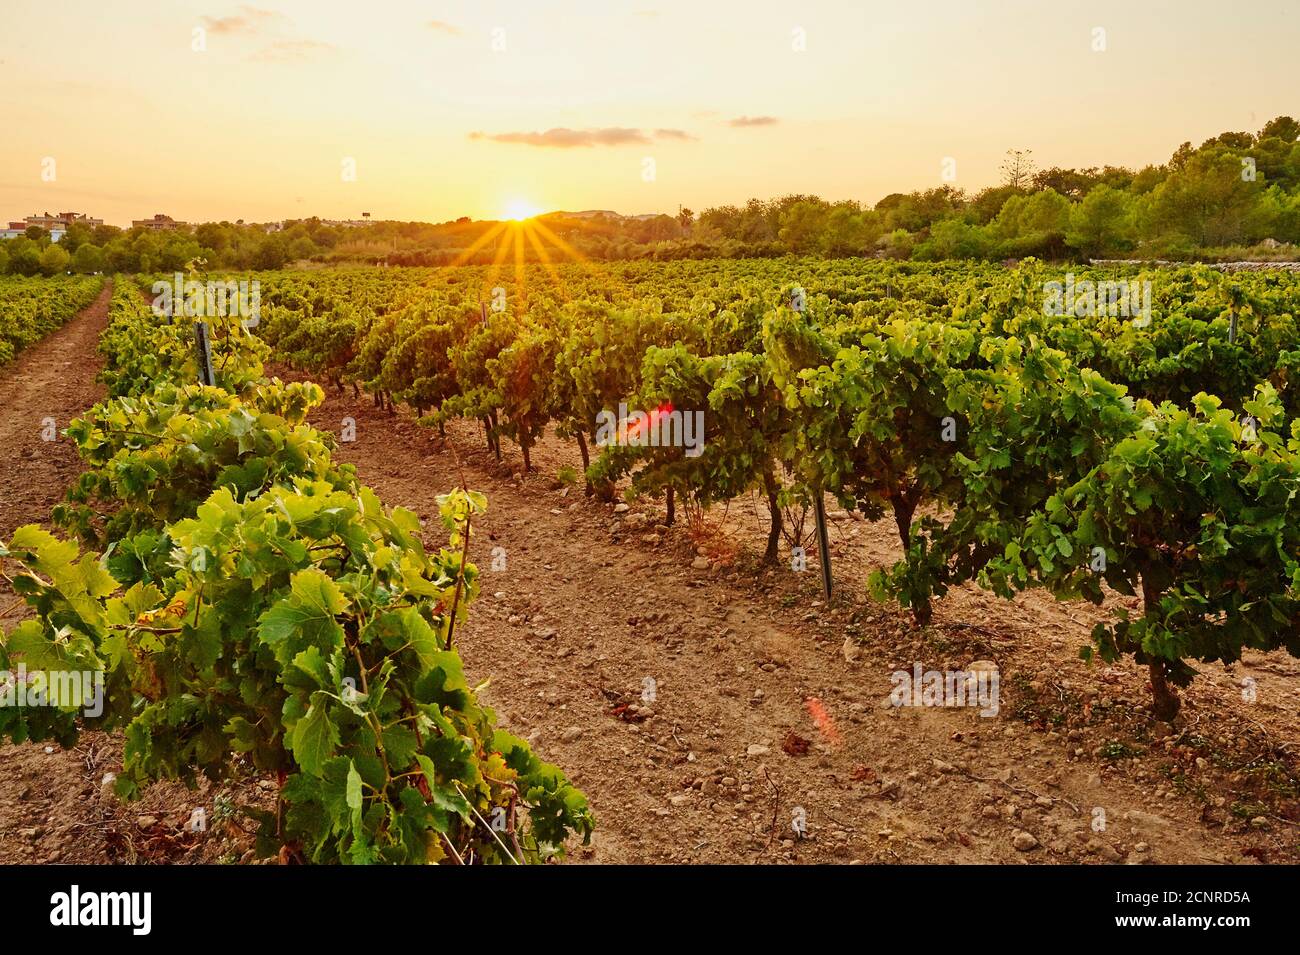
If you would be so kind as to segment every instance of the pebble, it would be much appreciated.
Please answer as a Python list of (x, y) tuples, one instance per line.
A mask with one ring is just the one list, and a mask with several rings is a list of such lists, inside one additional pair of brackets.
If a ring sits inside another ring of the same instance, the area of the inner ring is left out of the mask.
[(1039, 844), (1036, 838), (1031, 834), (1024, 831), (1020, 831), (1013, 837), (1013, 845), (1016, 850), (1020, 852), (1027, 852), (1037, 848)]

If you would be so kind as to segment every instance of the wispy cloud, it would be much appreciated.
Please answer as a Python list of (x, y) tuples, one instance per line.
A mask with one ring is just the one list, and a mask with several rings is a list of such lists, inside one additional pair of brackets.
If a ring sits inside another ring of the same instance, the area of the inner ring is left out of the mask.
[(280, 13), (261, 9), (247, 5), (241, 5), (237, 14), (216, 17), (204, 16), (200, 17), (209, 33), (221, 35), (256, 35), (281, 17)]
[(461, 29), (449, 22), (437, 20), (429, 20), (425, 25), (431, 30), (449, 35), (462, 35)]
[(489, 133), (475, 132), (470, 133), (470, 139), (553, 148), (582, 148), (596, 146), (615, 146), (651, 143), (652, 138), (684, 141), (696, 138), (682, 130), (670, 129), (656, 129), (652, 134), (639, 129), (618, 127), (606, 127), (591, 129), (554, 128), (545, 131)]
[(779, 123), (779, 118), (768, 116), (740, 116), (727, 121), (728, 126), (736, 128), (742, 128), (768, 126)]
[(333, 44), (320, 41), (306, 40), (287, 40), (275, 42), (250, 55), (248, 59), (253, 62), (284, 63), (302, 62), (332, 54), (338, 50)]

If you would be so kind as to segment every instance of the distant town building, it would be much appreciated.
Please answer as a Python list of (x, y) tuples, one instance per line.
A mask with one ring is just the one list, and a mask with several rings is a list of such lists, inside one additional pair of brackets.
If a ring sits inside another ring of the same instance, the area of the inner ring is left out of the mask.
[(168, 231), (188, 227), (188, 223), (175, 220), (171, 217), (163, 214), (155, 214), (151, 219), (137, 220), (132, 220), (132, 228), (139, 227), (156, 231)]
[(86, 214), (74, 212), (59, 212), (56, 216), (46, 212), (41, 215), (28, 216), (25, 221), (28, 226), (39, 226), (49, 231), (60, 229), (64, 231), (73, 224), (80, 224), (91, 228), (105, 224), (102, 219), (93, 219)]
[(331, 220), (327, 219), (321, 220), (321, 224), (332, 227), (355, 228), (369, 225), (373, 223), (369, 217), (370, 213), (363, 213), (363, 219), (343, 220)]
[(103, 224), (103, 219), (94, 219), (83, 213), (71, 212), (61, 212), (55, 215), (45, 212), (40, 215), (33, 214), (20, 221), (14, 220), (8, 221), (8, 228), (0, 230), (0, 239), (10, 239), (19, 237), (25, 234), (27, 228), (34, 226), (44, 229), (55, 243), (60, 241), (66, 234), (69, 227), (75, 223), (92, 228)]

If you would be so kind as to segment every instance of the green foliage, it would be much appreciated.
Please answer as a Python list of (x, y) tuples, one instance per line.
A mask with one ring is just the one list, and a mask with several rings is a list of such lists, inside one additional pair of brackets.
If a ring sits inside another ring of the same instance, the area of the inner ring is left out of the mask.
[[(436, 423), (458, 414), (482, 422), (491, 448), (512, 437), (526, 452), (548, 422), (579, 443), (590, 488), (610, 499), (624, 479), (630, 495), (672, 493), (702, 508), (754, 491), (767, 498), (772, 520), (767, 558), (775, 555), (783, 504), (828, 493), (874, 520), (889, 516), (898, 535), (902, 558), (869, 580), (876, 597), (899, 600), (924, 624), (935, 598), (968, 581), (1006, 596), (1031, 585), (1097, 598), (1103, 580), (1125, 593), (1141, 585), (1148, 556), (1080, 536), (1086, 511), (1065, 493), (1112, 471), (1111, 457), (1164, 409), (1198, 408), (1198, 392), (1217, 394), (1223, 413), (1241, 417), (1268, 393), (1269, 426), (1280, 436), (1300, 414), (1297, 282), (1289, 273), (1224, 273), (1203, 266), (1171, 269), (1070, 269), (1069, 282), (1084, 304), (1052, 312), (1047, 289), (1067, 276), (1030, 258), (1015, 268), (801, 260), (622, 264), (593, 273), (574, 267), (526, 270), (507, 292), (508, 310), (481, 312), (492, 271), (285, 273), (263, 276), (263, 299), (278, 316), (262, 331), (310, 367), (378, 386)], [(1247, 600), (1210, 605), (1255, 629), (1260, 646), (1288, 646), (1296, 617), (1286, 594), (1286, 560), (1297, 560), (1294, 540), (1281, 537), (1278, 566), (1250, 577)], [(1064, 196), (1054, 192), (1007, 194), (981, 235), (999, 240), (1076, 234)], [(1157, 646), (1175, 681), (1188, 675), (1180, 660), (1231, 660), (1240, 649), (1236, 636), (1179, 613)], [(626, 439), (672, 415), (704, 413), (701, 453), (688, 453), (685, 445)], [(322, 354), (297, 348), (296, 330), (347, 301), (356, 314)], [(1187, 535), (1213, 501), (1179, 486), (1152, 513)], [(1096, 636), (1099, 648), (1151, 659), (1152, 641), (1128, 638), (1122, 620)], [(600, 447), (600, 422), (638, 411), (654, 418)], [(1114, 189), (1100, 183), (1083, 199), (1105, 221)], [(1124, 242), (1131, 210), (1123, 204), (1124, 230), (1094, 229), (1088, 241)], [(1118, 289), (1139, 312), (1121, 314), (1109, 306)], [(1104, 574), (1088, 569), (1096, 545), (1110, 561)], [(1271, 630), (1253, 619), (1261, 606), (1281, 622)], [(791, 225), (808, 211), (796, 201), (782, 211)], [(1295, 453), (1282, 444), (1278, 467), (1291, 467)], [(953, 197), (933, 196), (934, 209)]]
[(62, 325), (91, 303), (103, 288), (103, 278), (57, 276), (52, 278), (32, 278), (0, 277), (0, 365), (12, 359), (19, 351), (41, 339)]
[(303, 422), (322, 394), (314, 384), (285, 385), (259, 376), (265, 347), (234, 324), (217, 328), (215, 362), (224, 388), (188, 384), (196, 372), (184, 326), (139, 306), (139, 293), (122, 282), (102, 344), (115, 397), (68, 428), (90, 467), (57, 515), (88, 540), (108, 544), (99, 557), (34, 526), (20, 528), (0, 550), (4, 575), (37, 615), (0, 638), (0, 666), (103, 672), (106, 692), (101, 714), (78, 717), (80, 706), (0, 709), (0, 731), (14, 740), (51, 739), (69, 747), (82, 724), (125, 732), (124, 767), (116, 789), (130, 799), (154, 779), (225, 779), (253, 768), (278, 774), (280, 807), (273, 813), (256, 811), (259, 849), (292, 860), (326, 863), (515, 863), (543, 861), (560, 853), (570, 833), (588, 838), (594, 824), (584, 796), (522, 741), (502, 732), (466, 680), (453, 636), (478, 592), (478, 570), (464, 559), (473, 522), (488, 506), (483, 495), (458, 489), (438, 499), (448, 546), (427, 553), (415, 514), (385, 507), (348, 467), (331, 463), (332, 440)]

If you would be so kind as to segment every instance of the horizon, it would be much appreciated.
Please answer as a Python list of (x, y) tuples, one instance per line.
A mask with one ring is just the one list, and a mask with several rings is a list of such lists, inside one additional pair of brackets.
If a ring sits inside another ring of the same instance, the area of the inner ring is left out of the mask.
[[(461, 2), (430, 9), (402, 0), (361, 12), (346, 4), (201, 2), (147, 3), (125, 15), (78, 0), (55, 10), (31, 0), (7, 8), (5, 38), (0, 40), (0, 80), (12, 94), (4, 110), (7, 147), (0, 157), (0, 204), (5, 218), (74, 209), (119, 226), (161, 211), (181, 221), (275, 222), (309, 217), (433, 222), (519, 218), (509, 210), (655, 210), (666, 214), (799, 193), (872, 205), (886, 195), (948, 184), (971, 193), (995, 183), (1007, 149), (1031, 149), (1038, 168), (1161, 165), (1186, 140), (1195, 144), (1226, 130), (1254, 131), (1287, 108), (1300, 73), (1283, 28), (1252, 32), (1251, 23), (1296, 21), (1297, 13), (1281, 0), (1267, 0), (1246, 18), (1205, 0), (1132, 9), (1110, 0), (1055, 12), (1018, 0), (989, 12), (942, 0), (922, 10), (828, 2), (806, 8), (728, 3), (704, 11), (680, 2), (582, 3), (582, 15), (508, 4), (489, 12)], [(49, 36), (59, 37), (59, 76), (50, 77)], [(1187, 75), (1188, 62), (1213, 62), (1216, 69)], [(1224, 75), (1250, 80), (1245, 98)], [(947, 159), (955, 160), (955, 179), (942, 178)]]

